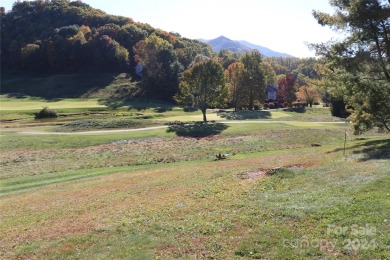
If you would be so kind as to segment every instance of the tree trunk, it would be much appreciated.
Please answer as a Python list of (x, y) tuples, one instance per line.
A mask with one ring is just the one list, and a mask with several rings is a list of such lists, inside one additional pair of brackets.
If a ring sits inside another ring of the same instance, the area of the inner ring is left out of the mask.
[(206, 122), (207, 122), (206, 111), (207, 109), (202, 108), (202, 111), (201, 109), (203, 116), (203, 121)]
[(382, 122), (384, 127), (390, 132), (390, 129), (387, 125), (385, 120), (383, 118)]
[(376, 47), (376, 49), (378, 56), (379, 63), (382, 69), (387, 80), (388, 81), (390, 82), (390, 74), (384, 61), (383, 61), (381, 48), (379, 40), (379, 36), (374, 25), (373, 25), (371, 21), (371, 23), (372, 29), (374, 33), (375, 37), (374, 39)]
[(248, 108), (250, 111), (253, 111), (254, 105), (254, 100), (251, 98), (250, 97)]

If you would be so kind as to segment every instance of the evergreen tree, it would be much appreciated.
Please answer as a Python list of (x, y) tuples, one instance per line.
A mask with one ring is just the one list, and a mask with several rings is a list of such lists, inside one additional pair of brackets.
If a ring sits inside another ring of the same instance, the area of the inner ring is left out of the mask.
[(342, 93), (342, 97), (352, 109), (350, 118), (354, 124), (355, 133), (360, 133), (370, 129), (375, 126), (390, 131), (390, 36), (390, 1), (376, 0), (333, 0), (329, 1), (336, 11), (333, 15), (315, 11), (313, 15), (321, 25), (330, 27), (344, 33), (346, 37), (342, 40), (325, 44), (313, 45), (319, 55), (324, 57), (332, 73), (328, 73), (329, 86), (328, 91)]

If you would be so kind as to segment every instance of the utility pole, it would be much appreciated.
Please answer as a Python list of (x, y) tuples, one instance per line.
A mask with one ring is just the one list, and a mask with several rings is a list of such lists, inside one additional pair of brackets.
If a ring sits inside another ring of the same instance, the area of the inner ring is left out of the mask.
[(345, 131), (344, 146), (343, 154), (345, 157), (346, 147), (347, 135), (348, 135), (347, 131)]

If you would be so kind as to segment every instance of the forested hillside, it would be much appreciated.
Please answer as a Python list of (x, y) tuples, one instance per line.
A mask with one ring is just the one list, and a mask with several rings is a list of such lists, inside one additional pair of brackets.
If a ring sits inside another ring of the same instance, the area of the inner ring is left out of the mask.
[(185, 68), (193, 61), (198, 54), (210, 56), (213, 50), (207, 45), (197, 41), (184, 38), (177, 34), (170, 33), (154, 28), (147, 24), (134, 22), (131, 18), (110, 15), (79, 1), (39, 1), (33, 1), (15, 2), (11, 11), (1, 14), (1, 49), (2, 57), (1, 61), (2, 69), (6, 71), (24, 71), (44, 73), (80, 72), (93, 71), (106, 71), (129, 72), (134, 74), (135, 56), (134, 46), (141, 41), (154, 34), (163, 41), (166, 49), (165, 56), (171, 54), (171, 58), (165, 57), (170, 61), (177, 61)]

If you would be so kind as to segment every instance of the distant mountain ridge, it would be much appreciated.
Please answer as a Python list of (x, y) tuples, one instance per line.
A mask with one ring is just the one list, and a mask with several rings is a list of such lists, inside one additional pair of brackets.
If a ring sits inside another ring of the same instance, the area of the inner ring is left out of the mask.
[(206, 41), (206, 43), (210, 44), (213, 48), (215, 52), (219, 52), (220, 50), (227, 49), (233, 52), (243, 53), (248, 52), (249, 52), (253, 49), (251, 48), (246, 46), (237, 41), (234, 41), (222, 36), (219, 37), (211, 40)]
[(293, 57), (292, 55), (271, 50), (271, 49), (258, 45), (242, 40), (238, 41), (232, 40), (224, 36), (221, 36), (211, 40), (198, 39), (198, 40), (206, 43), (212, 46), (212, 47), (215, 52), (219, 52), (221, 50), (226, 49), (236, 53), (242, 53), (249, 52), (255, 49), (257, 50), (263, 55), (267, 57)]

